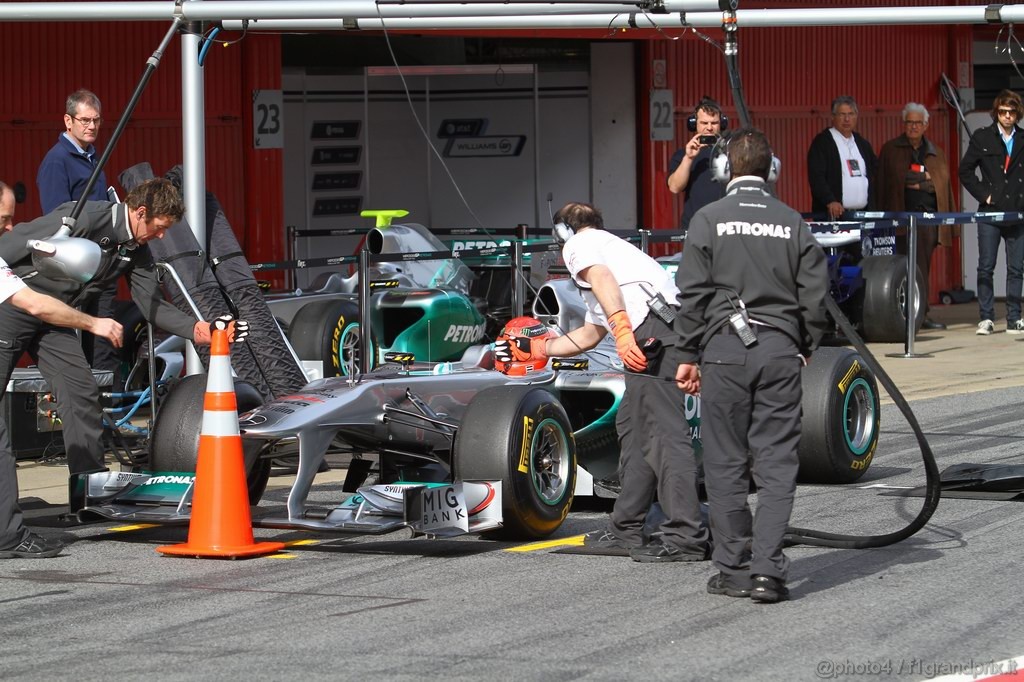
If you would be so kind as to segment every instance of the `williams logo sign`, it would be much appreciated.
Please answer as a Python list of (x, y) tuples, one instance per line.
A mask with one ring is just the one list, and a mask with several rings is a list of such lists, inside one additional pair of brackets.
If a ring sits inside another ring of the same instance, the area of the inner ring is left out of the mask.
[(523, 135), (517, 135), (499, 136), (488, 136), (464, 137), (449, 139), (443, 155), (450, 158), (471, 157), (510, 157), (519, 156), (527, 138)]

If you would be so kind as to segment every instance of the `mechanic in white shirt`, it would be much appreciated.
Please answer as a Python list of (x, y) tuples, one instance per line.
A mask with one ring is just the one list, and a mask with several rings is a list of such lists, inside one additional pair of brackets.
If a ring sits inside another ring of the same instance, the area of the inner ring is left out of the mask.
[[(589, 204), (571, 202), (559, 210), (554, 217), (556, 239), (564, 242), (562, 256), (586, 303), (585, 324), (560, 337), (539, 341), (548, 357), (572, 357), (596, 346), (609, 331), (615, 336), (617, 352), (625, 366), (625, 393), (617, 411), (616, 426), (620, 443), (619, 475), (621, 490), (613, 509), (607, 530), (587, 533), (584, 544), (612, 554), (627, 554), (639, 562), (702, 561), (708, 558), (709, 532), (702, 520), (698, 496), (697, 463), (685, 420), (684, 395), (671, 381), (677, 365), (677, 336), (671, 324), (648, 307), (648, 300), (658, 293), (668, 302), (662, 315), (673, 316), (678, 293), (672, 276), (653, 259), (628, 242), (604, 231), (601, 213)], [(656, 495), (665, 517), (646, 543), (643, 525)]]
[[(28, 531), (24, 524), (22, 513), (18, 504), (18, 486), (16, 464), (6, 426), (0, 418), (0, 558), (45, 558), (56, 556), (63, 548), (63, 544), (54, 539), (46, 539)], [(84, 330), (107, 339), (115, 347), (121, 347), (123, 333), (122, 325), (113, 319), (92, 317), (75, 309), (56, 299), (27, 287), (21, 279), (13, 273), (7, 263), (0, 258), (0, 305), (12, 305), (31, 315), (52, 325)]]

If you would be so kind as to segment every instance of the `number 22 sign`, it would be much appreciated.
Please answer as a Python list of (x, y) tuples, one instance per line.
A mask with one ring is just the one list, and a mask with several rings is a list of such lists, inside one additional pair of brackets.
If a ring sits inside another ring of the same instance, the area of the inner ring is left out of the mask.
[(655, 141), (670, 141), (674, 139), (674, 104), (673, 91), (669, 89), (651, 89), (650, 94), (650, 123), (651, 139)]

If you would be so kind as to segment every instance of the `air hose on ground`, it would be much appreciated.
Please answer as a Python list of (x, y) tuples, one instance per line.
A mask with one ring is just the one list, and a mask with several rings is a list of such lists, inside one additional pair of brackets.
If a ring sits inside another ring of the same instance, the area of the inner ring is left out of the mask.
[(846, 549), (859, 549), (883, 547), (909, 538), (924, 526), (937, 508), (941, 496), (940, 475), (931, 449), (911, 408), (890, 377), (879, 364), (830, 294), (825, 300), (826, 307), (843, 333), (862, 357), (865, 363), (873, 372), (909, 424), (920, 447), (926, 475), (924, 504), (915, 518), (902, 529), (887, 534), (861, 536), (841, 534), (792, 527), (788, 528), (784, 540), (788, 547), (797, 544)]

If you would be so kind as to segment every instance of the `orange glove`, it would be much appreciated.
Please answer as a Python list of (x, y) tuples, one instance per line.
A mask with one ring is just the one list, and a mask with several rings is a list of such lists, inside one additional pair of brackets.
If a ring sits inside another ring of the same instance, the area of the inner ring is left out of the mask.
[(643, 372), (647, 367), (647, 360), (636, 342), (630, 322), (626, 312), (621, 310), (610, 315), (608, 319), (616, 344), (617, 352), (626, 367), (630, 370), (636, 372)]

